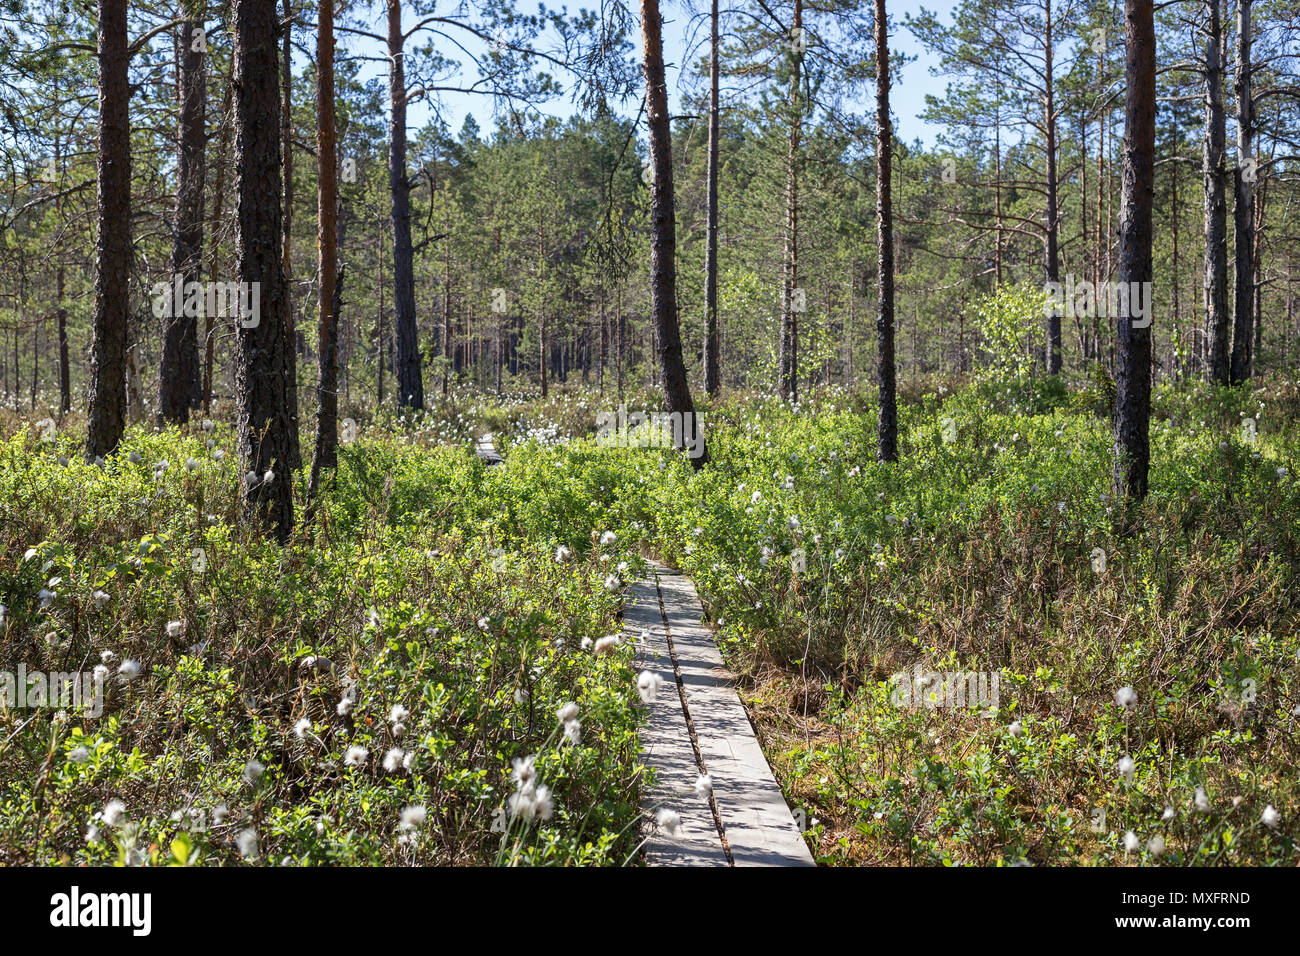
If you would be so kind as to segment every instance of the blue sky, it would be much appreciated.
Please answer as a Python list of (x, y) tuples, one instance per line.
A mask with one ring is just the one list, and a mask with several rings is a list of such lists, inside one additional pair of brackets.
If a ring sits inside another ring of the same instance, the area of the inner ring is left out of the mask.
[[(917, 139), (932, 147), (938, 129), (918, 119), (926, 93), (942, 90), (946, 80), (930, 76), (929, 67), (935, 61), (902, 24), (903, 11), (890, 10), (896, 21), (890, 37), (892, 50), (916, 57), (904, 67), (901, 79), (891, 90), (891, 104), (896, 120), (896, 134), (909, 143)], [(665, 58), (668, 63), (668, 79), (673, 111), (677, 111), (680, 67), (686, 59), (690, 14), (680, 2), (665, 3)], [(443, 94), (441, 112), (451, 130), (458, 131), (466, 115), (472, 114), (484, 130), (492, 128), (490, 98), (468, 94)], [(543, 105), (542, 110), (551, 115), (568, 116), (576, 110), (566, 96)], [(928, 0), (925, 6), (937, 12), (942, 21), (950, 21), (957, 0)], [(409, 121), (413, 128), (423, 125), (429, 117), (429, 106), (423, 103), (413, 104)], [(362, 76), (382, 75), (383, 66), (369, 63)], [(707, 34), (699, 30), (694, 38), (697, 44), (707, 39)], [(874, 110), (874, 103), (862, 103), (863, 111)], [(355, 38), (346, 38), (353, 49), (360, 47)], [(414, 18), (407, 14), (403, 24), (409, 28)], [(702, 46), (698, 52), (692, 52), (692, 60), (705, 52)], [(640, 103), (633, 103), (627, 112), (634, 113)], [(376, 24), (376, 31), (382, 31), (382, 24)]]

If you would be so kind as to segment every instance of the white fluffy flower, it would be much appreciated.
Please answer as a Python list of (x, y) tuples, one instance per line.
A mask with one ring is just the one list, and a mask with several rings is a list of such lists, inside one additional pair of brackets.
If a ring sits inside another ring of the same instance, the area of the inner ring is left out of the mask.
[(1131, 757), (1126, 755), (1119, 760), (1117, 764), (1118, 772), (1125, 783), (1130, 785), (1134, 782), (1135, 776), (1135, 764)]
[(610, 574), (605, 577), (603, 584), (605, 590), (612, 592), (618, 590), (621, 586), (621, 579), (615, 574)]
[(558, 721), (562, 724), (566, 724), (577, 719), (580, 711), (578, 705), (574, 702), (567, 702), (557, 712)]
[(1127, 831), (1124, 836), (1123, 843), (1126, 854), (1138, 851), (1141, 846), (1141, 841), (1133, 831)]
[(576, 747), (581, 745), (581, 725), (580, 721), (575, 720), (564, 723), (563, 727), (563, 731), (565, 739), (568, 743)]
[(246, 858), (252, 858), (257, 856), (259, 851), (259, 845), (258, 836), (255, 830), (250, 827), (240, 831), (237, 837), (237, 845), (240, 855)]
[(605, 531), (600, 538), (600, 544), (604, 546), (613, 544), (617, 538), (613, 531)]
[(118, 672), (119, 676), (125, 681), (130, 681), (139, 675), (141, 668), (139, 663), (132, 659), (126, 659), (119, 665)]
[(395, 704), (390, 710), (389, 718), (390, 722), (397, 724), (404, 722), (408, 718), (410, 713), (408, 709), (400, 704)]
[(385, 771), (392, 773), (397, 771), (402, 768), (405, 753), (401, 748), (393, 747), (386, 752), (383, 759), (382, 764)]
[(511, 776), (516, 785), (520, 787), (526, 785), (534, 779), (536, 775), (535, 763), (537, 755), (531, 755), (521, 758), (513, 758)]
[(621, 638), (617, 635), (607, 635), (597, 640), (594, 645), (594, 653), (597, 655), (604, 655), (610, 653), (614, 647), (618, 646), (621, 642)]
[(312, 723), (310, 719), (303, 717), (298, 720), (294, 725), (293, 730), (294, 734), (300, 739), (304, 739), (311, 730)]
[(126, 808), (124, 802), (116, 797), (108, 801), (99, 817), (106, 826), (115, 826), (121, 821)]
[(643, 702), (647, 704), (652, 703), (663, 680), (660, 674), (646, 670), (639, 673), (637, 685), (639, 694)]
[(1126, 685), (1118, 690), (1115, 695), (1115, 700), (1118, 706), (1125, 709), (1129, 709), (1135, 706), (1138, 698), (1136, 693), (1131, 685)]
[(548, 787), (544, 786), (537, 786), (534, 796), (534, 810), (537, 818), (543, 821), (549, 820), (553, 814), (554, 807), (552, 797)]
[(665, 808), (658, 811), (656, 818), (656, 822), (659, 828), (669, 837), (674, 837), (678, 834), (681, 824), (681, 819), (680, 815), (677, 811)]
[(344, 760), (345, 766), (361, 766), (368, 760), (369, 752), (366, 748), (358, 745), (355, 745), (348, 748), (345, 753)]
[(399, 829), (406, 831), (412, 830), (424, 823), (427, 817), (427, 808), (423, 805), (411, 805), (403, 808), (399, 818)]
[(562, 545), (557, 548), (554, 559), (556, 563), (565, 563), (569, 561), (572, 555), (571, 550), (566, 546)]
[(694, 786), (695, 793), (702, 799), (707, 799), (712, 793), (713, 787), (711, 777), (706, 774), (698, 776)]
[(1276, 828), (1280, 821), (1280, 817), (1279, 813), (1273, 805), (1268, 804), (1261, 815), (1260, 820), (1262, 824), (1271, 828)]
[(1206, 790), (1203, 786), (1196, 786), (1194, 796), (1194, 805), (1198, 811), (1206, 813), (1210, 812), (1211, 806)]
[(250, 759), (246, 764), (243, 771), (243, 779), (248, 783), (255, 786), (260, 780), (265, 770), (265, 766), (256, 759)]
[(1148, 840), (1147, 847), (1147, 851), (1154, 857), (1161, 857), (1165, 852), (1167, 847), (1165, 839), (1160, 835), (1155, 835)]
[(1023, 736), (1024, 730), (1021, 721), (1016, 720), (1009, 725), (1008, 730), (1012, 737), (1016, 737), (1017, 738)]
[(83, 764), (88, 762), (90, 758), (90, 752), (85, 746), (79, 746), (68, 752), (68, 760), (77, 764)]
[(166, 632), (169, 637), (176, 638), (182, 635), (184, 631), (184, 623), (179, 620), (168, 622), (166, 626)]

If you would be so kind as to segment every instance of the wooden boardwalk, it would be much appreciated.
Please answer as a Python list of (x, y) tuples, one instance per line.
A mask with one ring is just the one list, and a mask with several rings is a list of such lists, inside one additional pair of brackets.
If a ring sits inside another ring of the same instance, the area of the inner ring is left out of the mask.
[(489, 466), (493, 466), (502, 463), (504, 459), (494, 447), (494, 434), (486, 433), (478, 439), (475, 445), (475, 454)]
[[(814, 866), (811, 854), (755, 737), (747, 715), (710, 632), (701, 625), (702, 609), (691, 580), (671, 569), (655, 563), (650, 577), (633, 585), (624, 615), (626, 639), (635, 641), (645, 632), (638, 645), (638, 668), (661, 674), (663, 680), (641, 735), (647, 761), (656, 771), (656, 785), (643, 796), (643, 809), (653, 818), (662, 807), (679, 812), (683, 825), (674, 838), (656, 828), (647, 841), (647, 857), (652, 866)], [(697, 796), (693, 786), (701, 773), (711, 776), (712, 797)]]

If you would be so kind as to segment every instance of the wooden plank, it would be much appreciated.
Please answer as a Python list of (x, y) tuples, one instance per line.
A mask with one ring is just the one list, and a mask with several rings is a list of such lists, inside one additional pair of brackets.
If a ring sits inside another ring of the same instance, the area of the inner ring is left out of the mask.
[(700, 624), (703, 610), (690, 579), (662, 565), (656, 568), (669, 628), (701, 757), (712, 778), (716, 804), (735, 866), (811, 866), (815, 864), (755, 736), (747, 714), (735, 690), (733, 676), (726, 669), (712, 634)]
[(646, 763), (655, 769), (655, 783), (642, 794), (642, 809), (652, 820), (662, 807), (679, 812), (683, 824), (674, 838), (651, 827), (645, 848), (649, 864), (656, 866), (724, 866), (728, 863), (709, 803), (693, 792), (699, 769), (674, 678), (654, 577), (635, 583), (630, 589), (632, 601), (624, 610), (624, 640), (637, 646), (637, 668), (659, 673), (664, 679), (640, 732)]
[[(758, 743), (711, 633), (700, 624), (702, 608), (690, 579), (656, 563), (652, 577), (633, 586), (624, 618), (626, 639), (635, 641), (643, 630), (647, 636), (638, 646), (638, 667), (659, 672), (664, 679), (643, 734), (650, 764), (658, 769), (660, 781), (642, 804), (652, 814), (661, 804), (678, 810), (693, 842), (681, 846), (685, 833), (675, 841), (661, 834), (651, 835), (651, 865), (717, 865), (719, 857), (735, 866), (811, 866), (815, 864)], [(711, 777), (717, 818), (708, 802), (692, 792), (701, 764)], [(679, 674), (686, 707), (676, 681)]]

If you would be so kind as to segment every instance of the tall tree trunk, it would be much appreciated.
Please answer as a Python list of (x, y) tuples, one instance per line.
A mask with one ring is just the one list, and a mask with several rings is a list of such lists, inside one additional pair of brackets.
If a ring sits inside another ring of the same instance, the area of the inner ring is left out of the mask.
[(282, 261), (282, 227), (279, 123), (273, 121), (280, 108), (276, 0), (234, 0), (235, 155), (238, 204), (237, 250), (240, 280), (250, 297), (257, 289), (257, 309), (251, 316), (236, 316), (235, 349), (236, 408), (241, 469), (244, 473), (242, 499), (246, 515), (273, 529), (281, 543), (290, 536), (294, 522), (289, 433), (293, 423), (288, 404), (289, 372), (284, 331), (285, 295)]
[[(1046, 283), (1060, 283), (1059, 255), (1059, 214), (1057, 168), (1057, 123), (1054, 93), (1054, 48), (1051, 0), (1045, 0), (1045, 29), (1044, 52), (1045, 76), (1044, 120), (1046, 159), (1046, 208), (1047, 226), (1045, 249), (1045, 263)], [(1059, 374), (1062, 367), (1062, 325), (1060, 313), (1054, 310), (1048, 318), (1047, 339), (1047, 374)]]
[[(221, 132), (216, 162), (217, 166), (214, 195), (213, 227), (210, 231), (208, 262), (208, 275), (216, 275), (218, 262), (220, 227), (226, 190), (225, 186), (226, 162), (231, 126), (229, 121), (234, 88), (233, 79), (234, 62), (232, 57), (229, 63), (221, 112)], [(205, 413), (210, 412), (211, 407), (214, 360), (214, 316), (207, 314), (204, 322), (203, 396), (202, 405)]]
[(681, 345), (676, 295), (675, 250), (675, 208), (670, 126), (662, 45), (662, 26), (658, 0), (642, 0), (641, 4), (647, 112), (653, 180), (651, 186), (651, 306), (667, 413), (681, 414), (683, 422), (682, 437), (687, 444), (697, 443), (698, 456), (690, 459), (693, 468), (700, 469), (708, 459), (704, 439), (690, 392)]
[(309, 499), (315, 503), (322, 468), (337, 468), (338, 374), (337, 343), (338, 318), (336, 308), (338, 209), (335, 104), (334, 45), (332, 0), (323, 0), (318, 9), (316, 107), (318, 123), (317, 144), (318, 179), (318, 377), (315, 445), (309, 481)]
[(1252, 0), (1237, 0), (1237, 54), (1235, 84), (1237, 107), (1237, 165), (1234, 174), (1234, 240), (1235, 288), (1231, 380), (1232, 384), (1241, 384), (1251, 377), (1254, 294), (1254, 196), (1255, 162), (1252, 152), (1252, 138), (1254, 121), (1251, 86), (1251, 15)]
[(1230, 381), (1230, 329), (1227, 299), (1227, 240), (1225, 187), (1226, 175), (1226, 126), (1223, 90), (1222, 22), (1220, 16), (1220, 0), (1205, 0), (1206, 34), (1204, 75), (1206, 88), (1203, 157), (1205, 253), (1204, 260), (1204, 305), (1209, 336), (1208, 372), (1212, 381), (1226, 386)]
[[(187, 284), (201, 281), (205, 178), (206, 40), (201, 10), (187, 10), (187, 19), (179, 26), (178, 73), (179, 112), (177, 131), (177, 190), (172, 251), (172, 276)], [(183, 299), (173, 302), (162, 318), (162, 349), (157, 414), (159, 423), (187, 423), (190, 409), (200, 406), (202, 393), (197, 336), (197, 315), (187, 313)]]
[(877, 155), (878, 296), (877, 329), (878, 354), (877, 375), (879, 405), (878, 438), (878, 459), (884, 462), (898, 461), (895, 352), (894, 337), (894, 260), (891, 185), (892, 171), (892, 129), (889, 100), (890, 92), (888, 26), (884, 0), (875, 0), (875, 20)]
[(384, 257), (383, 253), (384, 245), (384, 237), (381, 229), (378, 234), (378, 241), (376, 265), (378, 280), (378, 308), (375, 325), (376, 345), (377, 389), (377, 407), (382, 407), (384, 403), (384, 380), (385, 358), (384, 321), (384, 282), (383, 269)]
[(284, 22), (282, 42), (283, 100), (281, 136), (283, 147), (284, 213), (282, 265), (285, 278), (286, 316), (285, 326), (286, 352), (289, 369), (289, 404), (293, 425), (290, 436), (290, 457), (293, 468), (298, 471), (302, 468), (297, 373), (297, 345), (296, 316), (293, 291), (292, 246), (292, 233), (294, 198), (294, 167), (292, 141), (292, 34), (294, 13), (291, 0), (284, 0)]
[(449, 376), (454, 360), (454, 351), (451, 317), (451, 269), (450, 256), (451, 244), (448, 238), (444, 243), (443, 329), (442, 336), (444, 361), (442, 371), (441, 391), (444, 398), (448, 397), (449, 389)]
[(132, 260), (130, 184), (128, 51), (127, 46), (127, 0), (98, 0), (99, 148), (97, 166), (97, 227), (91, 380), (85, 453), (89, 460), (112, 453), (118, 445), (124, 430), (126, 410), (126, 353), (129, 334), (129, 282)]
[(1258, 186), (1254, 204), (1252, 265), (1253, 271), (1252, 287), (1253, 305), (1252, 309), (1253, 343), (1250, 358), (1250, 370), (1253, 374), (1262, 344), (1263, 325), (1262, 306), (1263, 285), (1262, 262), (1267, 182), (1260, 182)]
[(57, 269), (56, 284), (56, 296), (59, 304), (56, 313), (59, 368), (60, 414), (65, 415), (71, 410), (71, 397), (69, 351), (67, 333), (67, 310), (63, 305), (65, 286), (65, 268), (61, 263)]
[[(1152, 0), (1125, 0), (1125, 49), (1126, 89), (1119, 247), (1119, 283), (1130, 290), (1149, 289), (1152, 276), (1152, 219), (1153, 215), (1156, 101), (1156, 55)], [(1123, 315), (1117, 319), (1118, 356), (1113, 479), (1115, 493), (1135, 502), (1145, 497), (1148, 488), (1151, 369), (1151, 328), (1135, 326), (1135, 319)], [(1142, 296), (1150, 310), (1150, 292)]]
[(1178, 198), (1179, 164), (1175, 161), (1171, 166), (1171, 257), (1172, 281), (1171, 285), (1173, 324), (1173, 334), (1171, 338), (1171, 351), (1170, 374), (1176, 381), (1180, 376), (1181, 370), (1177, 363), (1177, 349), (1182, 328), (1180, 310), (1179, 280), (1180, 276), (1179, 259), (1179, 205)]
[(407, 96), (404, 63), (404, 38), (401, 25), (401, 0), (387, 0), (387, 29), (389, 56), (389, 89), (391, 112), (389, 163), (389, 176), (394, 247), (394, 325), (396, 353), (397, 403), (398, 407), (425, 408), (414, 296), (413, 254), (410, 219), (410, 189), (406, 166), (407, 143)]
[[(711, 1), (709, 133), (707, 167), (707, 230), (705, 260), (706, 289), (705, 392), (710, 398), (717, 393), (720, 385), (720, 340), (718, 324), (717, 293), (719, 219), (718, 213), (719, 121), (719, 15), (718, 0)], [(602, 371), (604, 356), (604, 323), (602, 310)]]
[(786, 188), (786, 216), (784, 242), (782, 314), (781, 327), (781, 376), (780, 395), (793, 403), (798, 401), (798, 311), (796, 307), (796, 290), (798, 286), (798, 166), (802, 125), (801, 83), (802, 65), (806, 42), (802, 22), (803, 0), (794, 0), (793, 15), (789, 48), (792, 55), (789, 100), (789, 123)]

